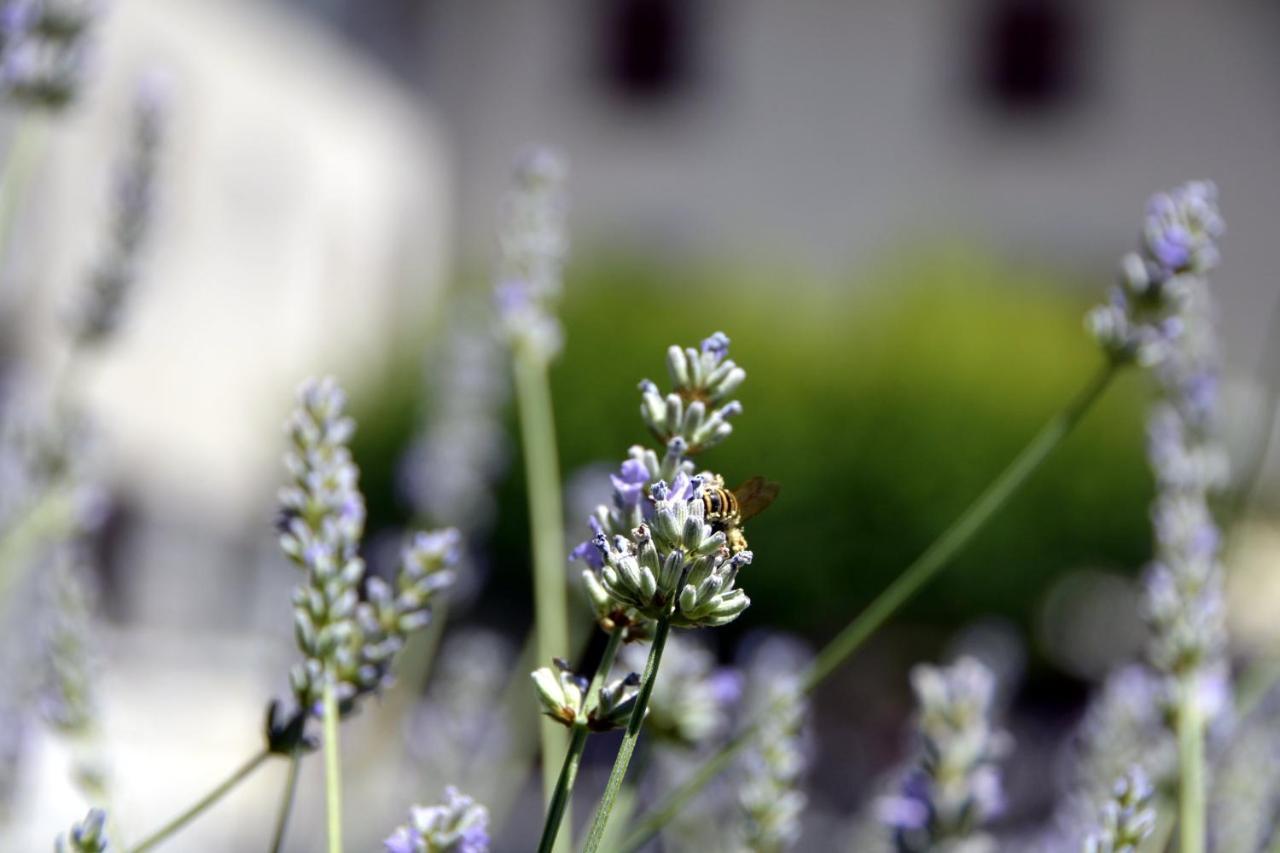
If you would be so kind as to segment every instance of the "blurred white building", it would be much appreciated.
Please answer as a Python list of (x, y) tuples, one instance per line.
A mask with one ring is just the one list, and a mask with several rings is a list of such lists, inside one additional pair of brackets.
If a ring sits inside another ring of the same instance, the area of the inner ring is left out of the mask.
[[(1218, 181), (1229, 228), (1220, 283), (1232, 357), (1253, 364), (1276, 291), (1271, 256), (1280, 186), (1277, 168), (1280, 6), (1255, 0), (1208, 4), (1194, 0), (1001, 0), (841, 2), (830, 0), (615, 0), (546, 2), (439, 0), (430, 4), (390, 4), (413, 12), (423, 38), (419, 72), (458, 155), (459, 219), (464, 245), (476, 252), (485, 248), (491, 214), (512, 149), (530, 140), (553, 140), (565, 146), (573, 165), (575, 245), (607, 240), (662, 252), (794, 261), (820, 272), (843, 271), (929, 236), (972, 238), (1018, 258), (1065, 262), (1108, 279), (1118, 254), (1130, 246), (1147, 194), (1187, 179), (1205, 177)], [(359, 2), (349, 2), (348, 28), (371, 16)], [(369, 24), (365, 37), (386, 45), (386, 31)]]
[[(89, 87), (75, 108), (49, 125), (48, 147), (23, 206), (0, 292), (13, 334), (5, 349), (53, 375), (65, 350), (67, 309), (98, 256), (110, 209), (111, 170), (128, 141), (134, 89), (145, 72), (159, 66), (172, 84), (171, 115), (162, 156), (153, 233), (117, 336), (84, 365), (76, 386), (102, 434), (102, 455), (135, 520), (117, 554), (124, 570), (111, 597), (127, 629), (106, 635), (103, 707), (121, 836), (135, 842), (188, 804), (257, 749), (266, 697), (283, 694), (292, 653), (288, 600), (296, 573), (276, 552), (271, 521), (281, 470), (282, 424), (297, 385), (307, 376), (333, 372), (350, 385), (388, 369), (392, 336), (420, 319), (447, 280), (451, 187), (443, 141), (430, 116), (374, 66), (313, 22), (273, 5), (244, 0), (117, 0), (106, 9)], [(66, 751), (35, 727), (12, 823), (0, 829), (0, 852), (50, 849), (54, 835), (85, 813), (68, 783)], [(222, 815), (190, 828), (173, 850), (242, 849), (265, 843), (283, 782), (283, 765), (272, 767), (228, 801)], [(312, 812), (316, 763), (305, 775), (291, 849), (314, 849)]]

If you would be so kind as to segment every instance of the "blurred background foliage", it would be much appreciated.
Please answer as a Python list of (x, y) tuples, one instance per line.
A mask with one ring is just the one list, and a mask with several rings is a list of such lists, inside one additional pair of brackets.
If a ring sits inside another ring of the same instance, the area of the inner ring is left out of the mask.
[[(758, 561), (750, 570), (751, 618), (731, 625), (721, 642), (764, 623), (823, 643), (931, 542), (1101, 363), (1080, 325), (1085, 303), (1071, 294), (1096, 291), (1040, 269), (1021, 268), (969, 247), (942, 245), (893, 256), (843, 286), (824, 286), (795, 273), (708, 267), (674, 269), (648, 257), (594, 256), (570, 264), (563, 312), (567, 346), (552, 371), (562, 468), (566, 476), (591, 463), (617, 465), (630, 443), (652, 444), (638, 416), (637, 381), (647, 376), (665, 385), (664, 349), (670, 342), (691, 345), (718, 328), (732, 336), (732, 354), (749, 372), (735, 438), (701, 458), (733, 483), (759, 473), (784, 484), (774, 507), (747, 527)], [(1035, 610), (1056, 575), (1083, 566), (1133, 572), (1147, 555), (1149, 479), (1141, 450), (1142, 394), (1130, 387), (1114, 389), (1021, 495), (950, 569), (910, 606), (900, 621), (937, 629), (937, 637), (981, 615), (1005, 616), (1031, 639)], [(355, 444), (375, 529), (405, 523), (404, 507), (396, 501), (395, 471), (421, 411), (422, 340), (402, 341), (396, 369), (366, 385), (355, 414), (362, 425)], [(528, 532), (520, 451), (512, 441), (513, 458), (499, 492), (500, 513), (490, 541), (475, 546), (489, 557), (492, 575), (476, 617), (510, 626), (528, 620)], [(567, 518), (570, 544), (586, 536), (585, 519)]]

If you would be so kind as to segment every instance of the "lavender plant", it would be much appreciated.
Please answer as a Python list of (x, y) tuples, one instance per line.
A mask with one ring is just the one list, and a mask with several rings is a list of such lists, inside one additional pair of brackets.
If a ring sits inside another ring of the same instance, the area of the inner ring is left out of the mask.
[(445, 789), (445, 800), (443, 804), (412, 809), (409, 822), (397, 828), (384, 843), (386, 853), (486, 853), (489, 849), (488, 814), (485, 808), (453, 787)]
[(1111, 797), (1103, 806), (1098, 828), (1085, 839), (1082, 847), (1083, 853), (1135, 853), (1154, 830), (1156, 814), (1153, 804), (1154, 790), (1150, 782), (1140, 767), (1135, 767), (1115, 781)]
[(330, 849), (341, 850), (341, 831), (337, 731), (338, 716), (355, 712), (360, 698), (385, 686), (391, 678), (391, 663), (408, 634), (427, 625), (435, 596), (451, 584), (460, 542), (456, 530), (416, 534), (405, 548), (394, 586), (379, 578), (365, 578), (365, 565), (358, 552), (365, 519), (364, 499), (358, 488), (358, 473), (347, 446), (355, 425), (344, 413), (345, 396), (332, 378), (305, 383), (299, 393), (299, 404), (286, 425), (291, 447), (285, 461), (293, 480), (280, 493), (281, 548), (305, 574), (294, 595), (295, 635), (305, 660), (290, 671), (290, 681), (300, 712), (319, 714), (324, 722)]
[(1167, 704), (1171, 707), (1179, 743), (1181, 844), (1188, 853), (1205, 848), (1204, 747), (1206, 721), (1225, 711), (1229, 689), (1225, 650), (1220, 537), (1210, 506), (1211, 495), (1227, 484), (1225, 456), (1214, 435), (1219, 379), (1219, 360), (1211, 298), (1206, 275), (1218, 262), (1217, 241), (1223, 231), (1213, 183), (1192, 182), (1149, 200), (1139, 252), (1127, 254), (1109, 305), (1096, 309), (1090, 318), (1093, 331), (1113, 359), (1134, 359), (1150, 369), (1160, 393), (1148, 421), (1148, 453), (1158, 489), (1152, 508), (1156, 557), (1145, 573), (1145, 611), (1151, 634), (1149, 657), (1153, 666), (1166, 677)]
[(73, 101), (83, 85), (98, 4), (89, 0), (7, 0), (0, 9), (0, 85), (11, 100), (24, 106), (53, 110), (61, 109)]
[(94, 586), (84, 540), (60, 544), (53, 554), (51, 602), (46, 611), (51, 615), (45, 625), (43, 640), (46, 670), (40, 709), (44, 721), (70, 741), (75, 751), (72, 776), (80, 789), (93, 800), (102, 801), (107, 795), (107, 772), (97, 739), (100, 723), (95, 677), (98, 664), (94, 651), (93, 618)]
[(739, 770), (734, 779), (738, 806), (737, 843), (741, 849), (755, 853), (781, 853), (794, 847), (800, 837), (802, 814), (808, 802), (801, 785), (810, 760), (806, 732), (809, 704), (800, 684), (800, 675), (809, 653), (781, 638), (771, 638), (760, 645), (754, 652), (747, 668), (747, 718), (758, 716), (766, 721), (754, 744), (742, 756)]
[(55, 844), (56, 853), (107, 853), (111, 849), (106, 828), (107, 816), (105, 811), (96, 808), (91, 810), (83, 820), (73, 825), (69, 833), (59, 836)]
[(1009, 736), (994, 725), (991, 713), (996, 684), (989, 670), (974, 658), (962, 658), (947, 667), (917, 666), (910, 675), (919, 706), (917, 729), (919, 741), (917, 762), (904, 776), (899, 793), (881, 800), (880, 813), (899, 851), (954, 851), (968, 853), (995, 849), (994, 840), (982, 830), (985, 824), (1002, 810), (1003, 798), (997, 763), (1010, 749)]
[(152, 72), (141, 80), (134, 97), (131, 139), (124, 157), (117, 167), (113, 192), (112, 216), (105, 250), (95, 266), (73, 322), (80, 346), (99, 342), (113, 331), (119, 323), (122, 303), (127, 291), (136, 278), (142, 248), (152, 227), (156, 177), (169, 106), (168, 80), (158, 72)]
[[(555, 152), (539, 148), (528, 153), (517, 166), (511, 188), (504, 200), (499, 227), (499, 258), (495, 291), (499, 329), (510, 347), (528, 489), (529, 516), (533, 550), (535, 644), (537, 659), (545, 661), (564, 651), (569, 644), (567, 595), (564, 580), (563, 514), (554, 421), (547, 366), (560, 350), (562, 333), (552, 312), (561, 290), (562, 269), (567, 248), (565, 221), (565, 163)], [(544, 802), (551, 808), (557, 783), (556, 769), (550, 759), (563, 741), (555, 726), (545, 721), (540, 729)]]
[[(736, 584), (737, 572), (751, 561), (720, 476), (710, 472), (694, 476), (691, 455), (716, 445), (732, 432), (727, 418), (742, 408), (736, 401), (721, 402), (746, 376), (727, 356), (729, 338), (718, 332), (704, 341), (701, 349), (670, 347), (667, 362), (675, 390), (664, 398), (649, 380), (641, 382), (642, 418), (666, 448), (661, 462), (654, 451), (634, 446), (613, 482), (613, 506), (599, 506), (588, 520), (594, 537), (573, 550), (572, 556), (589, 564), (582, 574), (588, 599), (609, 641), (593, 682), (609, 671), (621, 642), (653, 636), (643, 676), (623, 679), (601, 689), (571, 674), (540, 670), (533, 675), (545, 708), (567, 707), (573, 712), (551, 713), (552, 718), (575, 728), (544, 828), (542, 849), (552, 849), (572, 787), (592, 714), (603, 715), (606, 700), (621, 721), (623, 706), (612, 702), (614, 691), (629, 713), (623, 742), (586, 844), (593, 850), (601, 839), (646, 714), (661, 657), (672, 626), (691, 628), (720, 626), (734, 620), (751, 602)], [(730, 547), (729, 535), (736, 532), (742, 546)], [(629, 685), (640, 688), (634, 699), (626, 694)], [(580, 712), (573, 702), (584, 702)]]
[[(1170, 364), (1203, 365), (1201, 358), (1171, 357), (1184, 328), (1184, 293), (1202, 291), (1203, 274), (1217, 262), (1216, 239), (1222, 229), (1211, 184), (1195, 183), (1151, 203), (1145, 223), (1141, 251), (1126, 258), (1121, 284), (1112, 290), (1108, 303), (1090, 312), (1086, 325), (1105, 350), (1106, 362), (1100, 371), (942, 534), (818, 654), (800, 682), (806, 694), (823, 681), (932, 578), (993, 518), (1087, 413), (1121, 370), (1134, 363), (1152, 368), (1171, 358)], [(1192, 712), (1178, 714), (1183, 753), (1183, 841), (1191, 851), (1202, 850), (1203, 822), (1202, 780), (1196, 775), (1203, 767), (1203, 734), (1197, 711), (1206, 682), (1199, 680), (1200, 690), (1183, 690), (1183, 704)], [(758, 721), (729, 742), (688, 781), (669, 793), (620, 844), (623, 851), (635, 851), (665, 824), (762, 731), (764, 721)], [(1185, 633), (1212, 641), (1215, 583), (1188, 584), (1172, 600), (1188, 604), (1188, 595), (1206, 609), (1197, 620), (1193, 608), (1178, 608), (1187, 619), (1161, 621), (1203, 625)], [(1190, 368), (1183, 370), (1184, 382), (1166, 374), (1165, 387), (1181, 387), (1188, 401), (1213, 391), (1212, 373)], [(1214, 667), (1201, 668), (1201, 658), (1194, 656), (1183, 665), (1199, 673), (1219, 671)], [(1196, 525), (1170, 525), (1169, 532), (1194, 530)], [(1204, 539), (1191, 536), (1184, 541), (1204, 544)], [(1196, 464), (1188, 467), (1213, 470), (1213, 465)], [(1159, 607), (1152, 614), (1173, 612)], [(1191, 647), (1203, 646), (1199, 639)]]
[(293, 594), (295, 639), (304, 658), (288, 673), (296, 708), (286, 714), (275, 701), (268, 707), (265, 747), (198, 802), (153, 833), (135, 848), (135, 853), (150, 849), (182, 828), (255, 771), (273, 754), (290, 758), (291, 765), (273, 844), (279, 850), (293, 802), (299, 760), (316, 745), (306, 730), (309, 719), (318, 717), (323, 725), (329, 850), (342, 850), (341, 798), (338, 729), (339, 719), (357, 712), (363, 699), (391, 684), (395, 656), (411, 633), (427, 626), (437, 597), (451, 584), (461, 542), (454, 529), (415, 533), (403, 548), (400, 566), (393, 582), (367, 576), (359, 550), (365, 522), (365, 502), (358, 486), (358, 471), (347, 446), (356, 426), (345, 413), (346, 395), (332, 378), (304, 382), (298, 393), (298, 404), (285, 425), (290, 447), (284, 457), (291, 481), (280, 490), (278, 524), (282, 550), (302, 572), (302, 580)]

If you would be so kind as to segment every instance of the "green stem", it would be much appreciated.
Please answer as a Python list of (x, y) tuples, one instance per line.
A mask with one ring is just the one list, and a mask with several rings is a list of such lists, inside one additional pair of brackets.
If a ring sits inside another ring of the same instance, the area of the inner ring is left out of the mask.
[(327, 674), (325, 678), (322, 696), (323, 708), (323, 744), (325, 756), (326, 796), (328, 831), (328, 853), (342, 853), (342, 822), (341, 815), (342, 803), (338, 730), (339, 716), (335, 682), (332, 676)]
[[(571, 800), (573, 788), (589, 732), (586, 719), (577, 719), (574, 725), (570, 742), (547, 813), (537, 853), (549, 853), (553, 849), (564, 814)], [(595, 706), (603, 681), (608, 675), (621, 642), (625, 629), (618, 627), (609, 634), (607, 644), (590, 684), (584, 708), (590, 709)]]
[[(518, 348), (514, 352), (513, 368), (527, 481), (530, 529), (532, 541), (536, 661), (545, 662), (569, 649), (568, 613), (560, 477), (552, 403), (546, 364), (531, 353)], [(557, 781), (557, 770), (549, 758), (563, 749), (565, 741), (559, 726), (544, 718), (540, 727), (544, 802), (549, 807)]]
[(1179, 706), (1177, 712), (1177, 735), (1179, 750), (1179, 821), (1180, 853), (1202, 853), (1205, 849), (1206, 823), (1205, 786), (1204, 723), (1193, 679), (1184, 677), (1180, 686)]
[(191, 807), (184, 811), (151, 835), (132, 848), (132, 853), (142, 853), (155, 847), (179, 830), (217, 802), (251, 774), (270, 757), (271, 753), (265, 749), (253, 757)]
[(622, 784), (646, 715), (647, 706), (670, 630), (671, 613), (669, 611), (657, 624), (639, 692), (612, 770), (589, 832), (583, 853), (595, 853), (603, 839), (611, 812)]
[(296, 796), (297, 783), (302, 755), (296, 750), (289, 756), (289, 766), (284, 797), (281, 804), (274, 830), (270, 849), (271, 853), (279, 853), (282, 849), (288, 823)]
[[(820, 651), (801, 680), (802, 691), (809, 693), (846, 661), (882, 625), (946, 565), (974, 538), (1071, 432), (1107, 388), (1117, 372), (1117, 365), (1110, 362), (1049, 422), (978, 497), (911, 565), (903, 572)], [(638, 849), (685, 806), (694, 795), (729, 765), (734, 756), (754, 737), (766, 715), (760, 716), (705, 762), (685, 783), (667, 795), (624, 840), (619, 849), (624, 852)]]

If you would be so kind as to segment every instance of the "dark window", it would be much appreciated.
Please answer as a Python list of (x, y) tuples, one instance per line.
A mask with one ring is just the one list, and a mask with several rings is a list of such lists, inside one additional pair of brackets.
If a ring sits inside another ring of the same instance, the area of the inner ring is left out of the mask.
[(611, 93), (627, 101), (649, 103), (665, 101), (683, 92), (691, 81), (693, 60), (692, 29), (694, 0), (603, 0), (601, 51), (601, 65), (604, 81)]
[(980, 48), (980, 93), (984, 101), (1012, 112), (1039, 112), (1067, 105), (1079, 91), (1083, 63), (1080, 22), (1074, 5), (1060, 0), (993, 0), (983, 18)]

